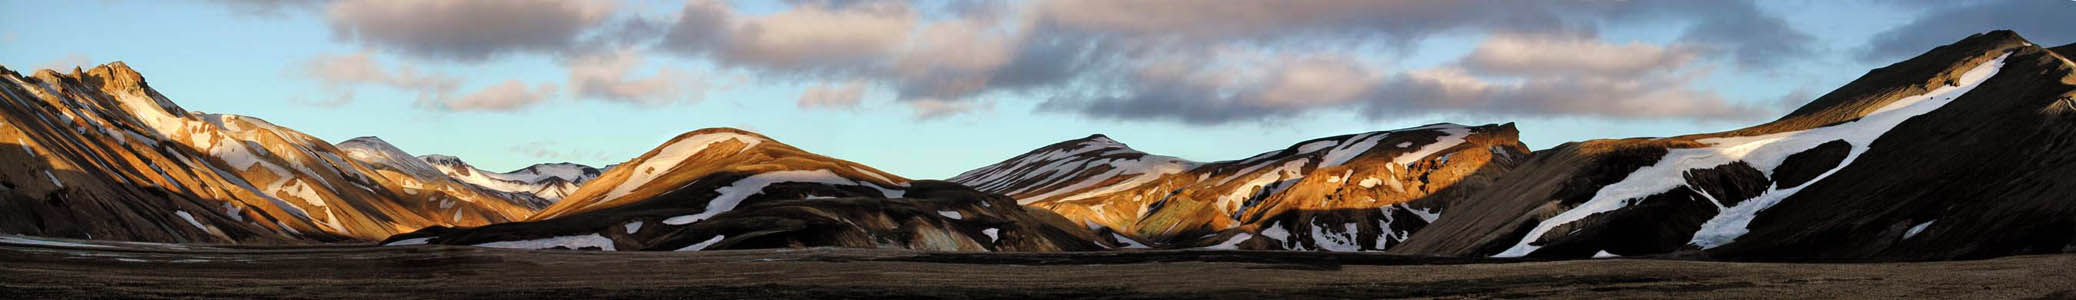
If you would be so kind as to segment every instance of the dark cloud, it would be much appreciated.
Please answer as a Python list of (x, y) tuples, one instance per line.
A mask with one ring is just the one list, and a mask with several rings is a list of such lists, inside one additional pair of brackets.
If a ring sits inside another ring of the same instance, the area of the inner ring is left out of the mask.
[(1997, 0), (1958, 4), (1948, 4), (1925, 10), (1924, 14), (1912, 22), (1875, 35), (1865, 47), (1860, 49), (1859, 58), (1871, 62), (1886, 62), (1922, 53), (1936, 46), (1947, 44), (1972, 34), (2001, 29), (2014, 30), (2029, 40), (2050, 46), (2076, 41), (2076, 2), (2047, 0)]

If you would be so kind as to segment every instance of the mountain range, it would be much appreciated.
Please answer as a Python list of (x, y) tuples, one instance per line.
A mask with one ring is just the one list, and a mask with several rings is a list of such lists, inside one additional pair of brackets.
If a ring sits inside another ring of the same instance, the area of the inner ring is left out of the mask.
[(601, 168), (565, 163), (541, 164), (505, 173), (483, 171), (451, 156), (410, 154), (373, 136), (333, 144), (250, 117), (185, 111), (149, 87), (140, 74), (118, 62), (68, 73), (43, 69), (27, 77), (0, 67), (0, 144), (0, 232), (81, 238), (172, 242), (273, 243), (376, 241), (386, 245), (447, 244), (529, 249), (670, 250), (830, 247), (893, 248), (946, 251), (1091, 251), (1132, 248), (1382, 252), (1408, 255), (1568, 258), (1643, 256), (1739, 260), (1941, 260), (2076, 251), (2076, 183), (2076, 151), (2076, 64), (2068, 60), (2076, 45), (2044, 48), (2005, 30), (1974, 35), (1869, 73), (1770, 122), (1728, 131), (1667, 137), (1577, 141), (1535, 151), (1520, 141), (1516, 124), (1439, 124), (1311, 139), (1235, 160), (1200, 162), (1139, 151), (1101, 134), (1056, 143), (942, 180), (909, 179), (854, 162), (822, 156), (749, 131), (715, 127), (684, 133), (626, 162)]

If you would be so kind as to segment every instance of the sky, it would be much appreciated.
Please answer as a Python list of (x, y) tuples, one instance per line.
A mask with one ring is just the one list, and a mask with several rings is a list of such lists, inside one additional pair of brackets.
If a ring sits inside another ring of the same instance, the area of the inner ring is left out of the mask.
[(1867, 72), (1976, 33), (2008, 28), (2041, 45), (2076, 43), (2076, 0), (1628, 1), (1277, 1), (1239, 0), (649, 1), (445, 0), (423, 1), (296, 0), (64, 1), (0, 0), (0, 65), (21, 73), (122, 61), (146, 76), (148, 84), (189, 110), (254, 116), (334, 142), (374, 135), (414, 154), (453, 154), (483, 169), (505, 171), (545, 162), (573, 162), (599, 166), (630, 160), (685, 132), (713, 126), (752, 130), (808, 151), (859, 162), (911, 178), (945, 178), (1053, 143), (1100, 133), (1147, 152), (1203, 161), (1239, 159), (1314, 138), (1447, 122), (1472, 125), (1514, 122), (1531, 149), (1588, 139), (1663, 136), (1729, 130), (1768, 121)]

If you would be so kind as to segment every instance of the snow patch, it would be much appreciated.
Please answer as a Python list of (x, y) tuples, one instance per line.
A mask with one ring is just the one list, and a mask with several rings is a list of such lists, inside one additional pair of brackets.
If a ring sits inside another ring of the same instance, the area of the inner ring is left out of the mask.
[(1412, 129), (1413, 130), (1431, 129), (1443, 132), (1443, 136), (1437, 137), (1435, 142), (1425, 145), (1413, 152), (1402, 154), (1393, 158), (1395, 164), (1411, 168), (1411, 164), (1436, 153), (1456, 146), (1464, 142), (1470, 132), (1470, 128), (1452, 124), (1438, 124)]
[(202, 224), (189, 213), (183, 210), (178, 210), (174, 213), (181, 218), (194, 227), (201, 230), (206, 231), (210, 231), (207, 227)]
[(634, 234), (644, 225), (643, 221), (634, 221), (623, 225), (627, 234)]
[(557, 247), (562, 247), (570, 249), (581, 249), (587, 247), (596, 247), (605, 251), (616, 251), (612, 240), (595, 233), (586, 235), (563, 236), (531, 240), (503, 241), (478, 244), (474, 245), (480, 247), (520, 249), (549, 249)]
[(1340, 142), (1336, 140), (1321, 140), (1300, 145), (1297, 149), (1297, 153), (1308, 153), (1335, 146), (1339, 144)]
[(1251, 234), (1245, 233), (1237, 233), (1226, 241), (1213, 245), (1204, 248), (1209, 249), (1238, 250), (1237, 246), (1241, 243), (1253, 237)]
[(673, 251), (697, 251), (702, 250), (724, 239), (725, 235), (716, 235), (710, 239), (681, 248)]
[(432, 237), (420, 237), (418, 238), (414, 238), (395, 241), (390, 243), (384, 244), (384, 246), (395, 246), (418, 245), (422, 245), (427, 244)]
[(937, 210), (937, 214), (947, 218), (958, 220), (963, 220), (963, 216), (960, 212), (956, 211), (946, 210), (938, 211)]
[(1907, 239), (1911, 238), (1920, 233), (1924, 230), (1936, 220), (1931, 220), (1933, 221), (1928, 221), (1915, 225), (1907, 230), (1904, 235), (1902, 239)]
[(1123, 244), (1120, 248), (1127, 249), (1148, 249), (1149, 247), (1134, 240), (1113, 232), (1111, 234), (1114, 239)]

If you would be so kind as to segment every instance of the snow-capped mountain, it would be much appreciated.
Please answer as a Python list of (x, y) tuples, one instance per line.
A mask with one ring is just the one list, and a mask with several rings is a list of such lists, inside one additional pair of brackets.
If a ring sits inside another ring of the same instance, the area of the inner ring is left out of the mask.
[(580, 186), (602, 174), (601, 170), (580, 164), (568, 163), (550, 163), (538, 164), (510, 172), (500, 173), (486, 171), (475, 167), (456, 157), (444, 155), (424, 155), (413, 159), (429, 165), (440, 173), (463, 182), (506, 193), (512, 193), (511, 197), (527, 199), (542, 208), (559, 200), (573, 192)]
[(1258, 249), (1380, 250), (1403, 241), (1405, 236), (1434, 219), (1446, 206), (1444, 196), (1431, 196), (1478, 173), (1497, 174), (1528, 153), (1511, 124), (1476, 126), (1436, 124), (1422, 127), (1319, 138), (1239, 160), (1202, 163), (1143, 153), (1102, 135), (1061, 142), (948, 179), (986, 191), (1006, 194), (1029, 206), (1051, 210), (1093, 229), (1117, 233), (1108, 238), (1160, 246), (1207, 246)]
[(436, 179), (442, 177), (448, 177), (488, 193), (497, 195), (533, 209), (544, 208), (600, 173), (598, 169), (571, 163), (557, 163), (539, 164), (508, 173), (494, 173), (475, 168), (455, 157), (442, 155), (413, 156), (377, 137), (368, 136), (351, 139), (338, 143), (337, 147), (347, 152), (348, 157), (367, 163), (376, 168), (393, 170), (419, 178)]
[(0, 67), (0, 140), (11, 145), (0, 151), (0, 183), (8, 200), (4, 229), (10, 232), (85, 238), (178, 242), (266, 242), (350, 240), (372, 240), (426, 226), (475, 226), (525, 218), (534, 210), (440, 177), (424, 178), (419, 170), (379, 169), (349, 157), (349, 153), (319, 139), (252, 117), (186, 111), (151, 88), (140, 74), (119, 62), (64, 74), (45, 69), (28, 77)]
[(1544, 151), (1450, 210), (1450, 215), (1469, 214), (1474, 218), (1442, 218), (1392, 252), (1422, 255), (1571, 257), (1649, 255), (1680, 255), (1732, 259), (1803, 260), (1909, 260), (1970, 258), (2076, 250), (2076, 208), (2069, 180), (2076, 176), (2076, 112), (2076, 67), (2066, 55), (2041, 48), (2006, 30), (1977, 35), (1872, 72), (1797, 109), (1779, 120), (1733, 131), (1662, 138), (1602, 140), (1569, 143)]
[(472, 228), (436, 227), (390, 238), (385, 244), (402, 245), (428, 243), (517, 248), (557, 248), (615, 250), (689, 250), (825, 246), (922, 249), (949, 251), (1048, 251), (1101, 249), (1093, 233), (1050, 213), (1018, 207), (1010, 198), (977, 192), (960, 185), (938, 181), (914, 181), (859, 164), (810, 153), (748, 131), (714, 127), (686, 133), (641, 156), (610, 169), (528, 221)]

